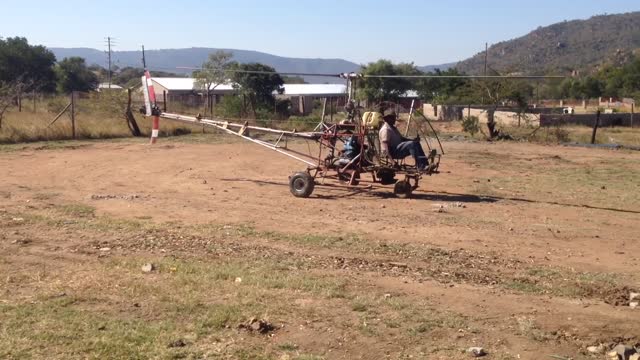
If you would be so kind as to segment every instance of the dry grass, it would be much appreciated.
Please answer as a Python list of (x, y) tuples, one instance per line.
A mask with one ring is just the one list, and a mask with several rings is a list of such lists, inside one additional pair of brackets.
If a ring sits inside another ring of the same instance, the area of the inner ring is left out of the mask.
[[(35, 112), (32, 104), (26, 104), (20, 113), (17, 108), (10, 109), (5, 115), (0, 130), (0, 144), (10, 144), (41, 141), (49, 141), (66, 140), (72, 138), (72, 128), (70, 116), (68, 112), (60, 117), (53, 125), (49, 126), (54, 117), (70, 102), (67, 97), (55, 97), (37, 102)], [(91, 97), (78, 99), (76, 105), (76, 139), (105, 139), (131, 137), (131, 133), (127, 125), (123, 113), (126, 104), (121, 96), (107, 96), (97, 97), (95, 95)], [(166, 121), (161, 123), (160, 136), (171, 136), (189, 134), (193, 132), (202, 132), (202, 128)], [(135, 115), (144, 136), (148, 136), (151, 126), (150, 120), (139, 115)]]
[[(307, 344), (294, 343), (287, 334), (277, 330), (275, 339), (241, 331), (236, 326), (253, 317), (269, 320), (277, 326), (284, 325), (294, 334), (300, 324), (317, 323), (320, 328), (331, 327), (340, 332), (350, 332), (352, 337), (383, 341), (391, 332), (410, 342), (439, 329), (468, 329), (470, 319), (451, 312), (439, 312), (427, 301), (415, 302), (401, 295), (390, 297), (336, 273), (298, 267), (296, 258), (246, 251), (239, 256), (206, 256), (175, 253), (171, 255), (151, 254), (136, 251), (124, 252), (114, 248), (108, 255), (79, 262), (72, 258), (58, 257), (54, 266), (30, 264), (9, 271), (15, 259), (10, 255), (0, 262), (0, 271), (11, 275), (0, 278), (0, 354), (0, 358), (144, 358), (152, 355), (156, 358), (208, 358), (215, 357), (239, 359), (319, 359), (332, 356), (324, 350), (319, 354)], [(126, 237), (140, 224), (123, 224), (115, 219), (95, 217), (91, 207), (77, 204), (55, 206), (46, 216), (23, 214), (25, 222), (15, 225), (23, 231), (35, 228), (47, 232), (55, 239), (59, 232), (73, 229), (74, 237), (85, 239), (100, 239), (107, 234)], [(141, 265), (148, 262), (155, 264), (155, 270), (147, 275), (140, 270)], [(152, 229), (171, 230), (176, 224), (147, 224)], [(253, 237), (260, 234), (239, 229), (244, 236)], [(417, 351), (417, 347), (407, 344), (407, 351)], [(89, 251), (91, 245), (81, 246), (81, 252)], [(180, 339), (185, 346), (170, 346)], [(209, 239), (217, 239), (221, 234), (210, 234)], [(313, 306), (296, 305), (310, 302)]]

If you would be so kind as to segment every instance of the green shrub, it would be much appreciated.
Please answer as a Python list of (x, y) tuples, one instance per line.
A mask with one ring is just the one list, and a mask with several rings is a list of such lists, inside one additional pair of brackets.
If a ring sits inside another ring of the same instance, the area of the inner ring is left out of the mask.
[(469, 133), (472, 136), (479, 132), (479, 118), (476, 116), (468, 116), (463, 118), (462, 122), (462, 126), (464, 131)]

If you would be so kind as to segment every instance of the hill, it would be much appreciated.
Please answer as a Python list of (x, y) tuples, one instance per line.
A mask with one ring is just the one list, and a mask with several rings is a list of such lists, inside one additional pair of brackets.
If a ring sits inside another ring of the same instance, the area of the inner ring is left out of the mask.
[[(277, 71), (284, 72), (309, 73), (336, 73), (357, 71), (361, 65), (341, 59), (315, 59), (283, 57), (255, 51), (231, 49), (221, 49), (233, 53), (233, 60), (243, 63), (258, 62), (274, 67)], [(199, 67), (207, 58), (208, 54), (219, 49), (213, 48), (187, 48), (183, 49), (172, 49), (146, 50), (145, 54), (149, 68), (152, 69), (187, 74), (193, 71), (188, 69), (178, 69), (178, 67)], [(50, 48), (59, 60), (65, 57), (78, 56), (85, 58), (88, 64), (94, 64), (106, 66), (106, 56), (104, 51), (87, 48)], [(142, 67), (142, 51), (114, 51), (112, 55), (112, 62), (121, 68), (127, 66)], [(343, 82), (339, 79), (331, 78), (304, 77), (307, 81), (322, 82)]]
[[(532, 74), (559, 73), (565, 73), (575, 69), (579, 70), (588, 71), (603, 63), (608, 62), (623, 63), (630, 57), (631, 53), (640, 47), (640, 12), (633, 12), (624, 14), (595, 16), (586, 20), (577, 20), (561, 22), (545, 27), (541, 27), (522, 37), (507, 41), (501, 42), (490, 47), (488, 53), (488, 63), (490, 68), (500, 71), (517, 72)], [(457, 64), (457, 68), (470, 74), (482, 74), (484, 67), (484, 51), (472, 57)]]

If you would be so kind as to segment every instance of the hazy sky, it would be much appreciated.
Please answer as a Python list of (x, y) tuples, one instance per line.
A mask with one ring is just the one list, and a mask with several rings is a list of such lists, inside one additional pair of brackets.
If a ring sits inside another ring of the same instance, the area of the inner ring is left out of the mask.
[(640, 11), (640, 0), (618, 0), (614, 2), (599, 0), (561, 1), (540, 0), (532, 1), (500, 0), (490, 1), (453, 0), (443, 1), (398, 0), (388, 1), (377, 0), (265, 1), (251, 0), (215, 1), (193, 0), (155, 0), (146, 2), (130, 0), (88, 1), (0, 0), (0, 37), (24, 36), (33, 44), (41, 44), (52, 47), (79, 47), (104, 48), (104, 37), (116, 37), (116, 50), (134, 50), (144, 44), (147, 49), (197, 47), (214, 47), (256, 50), (283, 56), (314, 58), (341, 58), (361, 63), (383, 58), (426, 65), (457, 61), (483, 50), (485, 42), (494, 43), (523, 35), (538, 27), (565, 20), (586, 18), (598, 14)]

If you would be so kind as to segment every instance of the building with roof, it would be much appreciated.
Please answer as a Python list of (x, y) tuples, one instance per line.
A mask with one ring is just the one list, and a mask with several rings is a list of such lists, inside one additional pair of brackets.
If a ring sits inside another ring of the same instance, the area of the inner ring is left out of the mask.
[[(192, 78), (153, 77), (152, 80), (157, 101), (162, 104), (173, 103), (178, 103), (190, 106), (201, 106), (205, 103), (206, 92), (197, 84), (196, 79)], [(236, 91), (231, 84), (211, 84), (212, 105), (218, 103), (223, 96), (235, 93)]]
[(112, 83), (113, 84), (105, 83), (99, 83), (96, 89), (98, 92), (106, 90), (117, 90), (119, 91), (124, 90), (123, 87), (120, 86)]
[(294, 113), (304, 115), (311, 113), (313, 109), (313, 104), (315, 100), (327, 98), (328, 101), (336, 107), (345, 105), (347, 98), (347, 86), (343, 84), (283, 84), (284, 91), (281, 93), (273, 92), (277, 99), (289, 99), (292, 104), (292, 109)]

